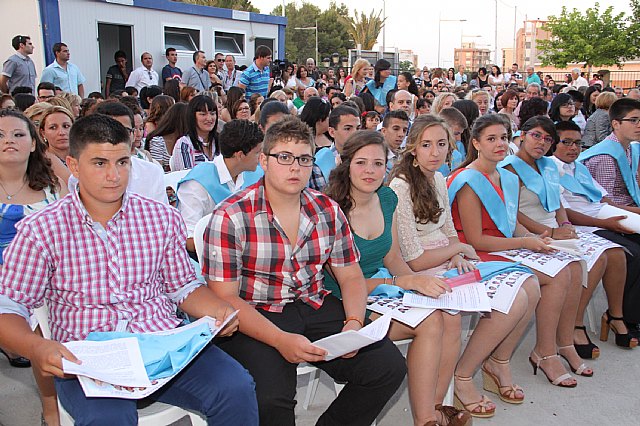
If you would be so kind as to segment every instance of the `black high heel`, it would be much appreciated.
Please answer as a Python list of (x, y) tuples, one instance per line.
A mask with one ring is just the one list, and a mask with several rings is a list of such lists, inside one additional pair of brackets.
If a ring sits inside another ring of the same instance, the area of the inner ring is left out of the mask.
[(574, 343), (575, 350), (582, 359), (597, 359), (600, 354), (599, 347), (592, 342), (586, 330), (586, 326), (575, 326), (574, 329), (583, 331), (585, 336), (588, 341), (588, 344), (580, 344)]
[(601, 321), (601, 326), (600, 341), (607, 341), (608, 339), (609, 330), (613, 331), (615, 335), (615, 341), (616, 345), (620, 347), (631, 348), (638, 346), (638, 340), (630, 334), (628, 333), (623, 334), (619, 333), (615, 326), (610, 322), (616, 320), (624, 320), (620, 317), (615, 317), (611, 316), (608, 310), (603, 314)]
[(31, 367), (31, 365), (30, 361), (26, 358), (20, 356), (13, 358), (9, 356), (7, 352), (5, 352), (1, 347), (0, 349), (0, 353), (2, 353), (8, 360), (10, 365), (17, 368), (27, 368)]

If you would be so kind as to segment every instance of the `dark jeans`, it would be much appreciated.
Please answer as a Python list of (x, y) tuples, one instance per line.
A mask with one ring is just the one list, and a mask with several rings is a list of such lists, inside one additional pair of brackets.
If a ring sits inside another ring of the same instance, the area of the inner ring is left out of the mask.
[(614, 242), (626, 248), (627, 271), (623, 302), (623, 315), (625, 322), (632, 324), (640, 324), (640, 235), (636, 234), (622, 234), (607, 230), (599, 230), (594, 233), (613, 242)]
[[(181, 372), (171, 381), (154, 393), (149, 398), (161, 402), (199, 412), (206, 416), (208, 425), (258, 425), (258, 412), (253, 380), (246, 370), (236, 361), (215, 345), (210, 344)], [(65, 409), (74, 419), (76, 425), (137, 425), (138, 421), (136, 400), (112, 398), (86, 398), (77, 379), (56, 379), (55, 384), (59, 399)]]
[[(361, 349), (355, 357), (348, 359), (339, 358), (328, 362), (314, 363), (317, 367), (328, 373), (334, 380), (348, 383), (318, 421), (318, 425), (370, 425), (402, 382), (406, 372), (406, 363), (404, 358), (389, 339), (385, 338), (379, 342)], [(295, 424), (296, 365), (286, 361), (276, 349), (238, 332), (235, 336), (218, 340), (219, 346), (235, 358), (250, 371), (255, 381), (261, 425), (287, 426)], [(300, 301), (287, 304), (282, 313), (275, 313), (259, 310), (260, 313), (284, 331), (301, 334), (313, 341), (342, 331), (345, 317), (342, 302), (330, 294), (325, 299), (321, 308), (316, 310)]]

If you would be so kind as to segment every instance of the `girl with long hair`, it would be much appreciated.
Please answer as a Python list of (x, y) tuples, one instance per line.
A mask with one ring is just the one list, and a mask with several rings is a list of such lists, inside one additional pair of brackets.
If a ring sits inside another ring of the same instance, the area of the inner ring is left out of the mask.
[(207, 161), (211, 161), (219, 152), (217, 137), (218, 112), (217, 107), (212, 98), (202, 95), (197, 95), (188, 103), (187, 122), (187, 133), (176, 141), (171, 158), (170, 163), (171, 170), (174, 171), (193, 168), (196, 164)]

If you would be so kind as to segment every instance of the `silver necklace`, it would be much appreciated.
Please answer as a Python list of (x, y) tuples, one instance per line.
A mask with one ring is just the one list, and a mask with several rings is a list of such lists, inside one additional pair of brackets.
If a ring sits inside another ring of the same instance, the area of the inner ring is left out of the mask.
[(11, 200), (14, 197), (19, 193), (20, 193), (25, 186), (27, 182), (25, 180), (19, 190), (17, 191), (13, 194), (9, 194), (7, 190), (5, 188), (1, 181), (0, 182), (0, 187), (2, 188), (6, 195), (7, 200)]

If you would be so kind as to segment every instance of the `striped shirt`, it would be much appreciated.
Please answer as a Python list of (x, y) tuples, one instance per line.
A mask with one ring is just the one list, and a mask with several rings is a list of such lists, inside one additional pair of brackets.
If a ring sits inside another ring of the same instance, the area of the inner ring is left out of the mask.
[(270, 79), (270, 70), (267, 65), (263, 70), (258, 69), (254, 61), (242, 74), (238, 82), (246, 86), (245, 90), (245, 94), (247, 101), (255, 93), (259, 93), (266, 98), (268, 94), (269, 83)]
[(115, 331), (118, 324), (125, 324), (128, 331), (141, 333), (172, 329), (182, 322), (176, 316), (176, 306), (200, 285), (186, 251), (186, 229), (176, 209), (132, 193), (125, 193), (121, 208), (104, 227), (90, 217), (75, 190), (69, 195), (40, 211), (25, 218), (16, 225), (18, 232), (14, 240), (4, 253), (5, 262), (0, 279), (0, 313), (16, 313), (28, 318), (28, 310), (39, 307), (46, 298), (48, 305), (53, 339), (63, 342), (84, 339), (91, 331)]
[(319, 192), (305, 188), (301, 193), (300, 223), (296, 242), (292, 244), (288, 239), (273, 211), (265, 193), (264, 178), (255, 184), (231, 196), (218, 205), (204, 234), (204, 256), (203, 275), (211, 281), (230, 282), (240, 282), (239, 296), (257, 308), (272, 312), (281, 312), (286, 304), (300, 300), (316, 309), (322, 305), (324, 296), (328, 293), (323, 284), (323, 268), (326, 262), (335, 267), (348, 266), (357, 262), (359, 257), (347, 220), (337, 203)]

